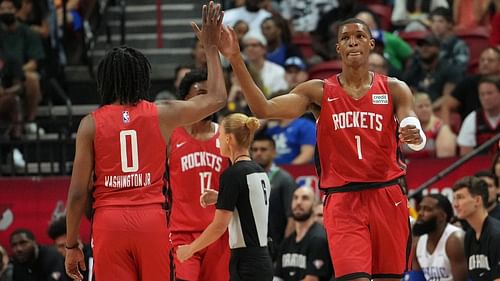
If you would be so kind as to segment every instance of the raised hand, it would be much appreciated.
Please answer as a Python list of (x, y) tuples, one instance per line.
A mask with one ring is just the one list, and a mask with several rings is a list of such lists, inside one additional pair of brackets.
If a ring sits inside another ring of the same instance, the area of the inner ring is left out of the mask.
[(221, 35), (221, 29), (223, 17), (224, 14), (222, 10), (220, 4), (216, 4), (212, 1), (207, 5), (203, 5), (202, 10), (202, 25), (201, 30), (194, 21), (191, 24), (194, 31), (197, 37), (205, 48), (212, 46), (218, 46)]
[(240, 56), (240, 49), (237, 35), (233, 28), (225, 26), (223, 26), (221, 36), (218, 47), (219, 50), (222, 54), (224, 56), (229, 60), (234, 56)]

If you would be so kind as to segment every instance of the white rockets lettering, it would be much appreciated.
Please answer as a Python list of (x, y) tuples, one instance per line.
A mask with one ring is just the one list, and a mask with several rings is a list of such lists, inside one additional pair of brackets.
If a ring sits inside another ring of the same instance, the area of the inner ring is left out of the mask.
[(204, 167), (210, 167), (217, 172), (221, 172), (222, 163), (223, 159), (219, 156), (208, 152), (194, 152), (181, 157), (181, 168), (182, 172), (186, 171), (193, 168)]
[(332, 114), (333, 121), (335, 130), (349, 128), (358, 128), (375, 130), (379, 132), (383, 130), (383, 115), (371, 112), (346, 111), (346, 112)]
[(133, 174), (113, 176), (104, 176), (104, 183), (105, 187), (122, 189), (120, 188), (142, 187), (151, 186), (151, 173), (135, 173)]

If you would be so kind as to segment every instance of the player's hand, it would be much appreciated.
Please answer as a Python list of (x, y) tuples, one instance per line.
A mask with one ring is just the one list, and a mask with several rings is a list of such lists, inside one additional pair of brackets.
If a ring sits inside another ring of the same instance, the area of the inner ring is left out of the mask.
[(216, 4), (212, 1), (207, 5), (203, 5), (202, 12), (202, 25), (201, 30), (194, 21), (191, 23), (193, 30), (205, 49), (211, 46), (218, 46), (221, 35), (221, 29), (223, 17), (224, 13), (221, 10), (221, 4)]
[(218, 198), (218, 192), (214, 190), (210, 189), (207, 189), (201, 194), (200, 199), (200, 205), (204, 208), (205, 208), (210, 205), (212, 205), (216, 203)]
[(240, 53), (240, 48), (237, 35), (233, 28), (227, 26), (223, 26), (221, 35), (218, 47), (219, 50), (222, 54), (225, 57), (229, 60), (236, 56), (241, 56)]
[(407, 125), (407, 126), (399, 128), (399, 138), (401, 142), (408, 144), (413, 144), (417, 145), (421, 143), (422, 139), (420, 135), (420, 129), (416, 128), (416, 126), (412, 125)]
[(83, 276), (80, 271), (86, 271), (86, 268), (84, 260), (84, 256), (82, 250), (79, 248), (76, 248), (72, 249), (66, 249), (65, 266), (66, 272), (71, 279), (80, 281), (83, 280)]
[(193, 254), (190, 245), (182, 245), (177, 248), (176, 254), (179, 261), (183, 262), (192, 257)]

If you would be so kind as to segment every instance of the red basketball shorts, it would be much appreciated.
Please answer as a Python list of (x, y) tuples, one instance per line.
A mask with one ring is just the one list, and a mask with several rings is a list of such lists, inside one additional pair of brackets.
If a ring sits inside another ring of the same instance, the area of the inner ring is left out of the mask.
[[(177, 279), (191, 281), (225, 281), (229, 280), (229, 264), (230, 254), (228, 232), (226, 231), (219, 239), (206, 248), (198, 252), (193, 257), (181, 263), (177, 258), (174, 254), (175, 274)], [(174, 249), (181, 245), (189, 244), (202, 234), (200, 232), (172, 232), (171, 238)]]
[(96, 280), (117, 281), (133, 281), (138, 280), (147, 281), (170, 280), (169, 256), (170, 244), (165, 212), (160, 205), (149, 205), (147, 206), (125, 207), (103, 207), (96, 210), (92, 224), (93, 230), (92, 238), (93, 242), (94, 268)]
[(342, 192), (329, 194), (325, 199), (324, 222), (327, 232), (330, 251), (337, 280), (348, 280), (358, 278), (402, 278), (404, 273), (409, 267), (409, 258), (411, 247), (411, 242), (408, 207), (408, 202), (399, 185), (391, 185), (386, 187), (359, 191)]

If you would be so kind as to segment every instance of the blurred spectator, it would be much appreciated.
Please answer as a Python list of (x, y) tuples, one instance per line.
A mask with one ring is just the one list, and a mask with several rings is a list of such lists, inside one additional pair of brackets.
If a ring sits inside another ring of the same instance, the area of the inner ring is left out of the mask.
[(431, 13), (431, 30), (434, 36), (435, 36), (441, 41), (440, 55), (441, 59), (448, 61), (455, 68), (459, 68), (464, 74), (467, 69), (470, 57), (469, 49), (465, 42), (454, 34), (454, 24), (451, 10), (443, 7), (435, 8)]
[(419, 120), (427, 138), (427, 142), (423, 150), (419, 151), (410, 150), (407, 145), (403, 145), (403, 151), (406, 156), (414, 158), (417, 157), (437, 157), (439, 158), (455, 156), (456, 150), (456, 136), (448, 125), (442, 123), (442, 121), (433, 114), (431, 101), (428, 94), (424, 93), (416, 93), (414, 96), (415, 101), (414, 106), (415, 106), (414, 110)]
[[(494, 157), (492, 163), (491, 170), (493, 174), (498, 178), (496, 179), (500, 179), (500, 152), (497, 152)], [(497, 192), (500, 202), (500, 183), (497, 182)], [(500, 146), (500, 141), (499, 144)]]
[(22, 83), (24, 79), (24, 73), (19, 63), (15, 61), (7, 61), (3, 59), (2, 53), (0, 50), (0, 124), (1, 134), (12, 139), (20, 139), (22, 132), (21, 128), (22, 116), (19, 97), (22, 93)]
[(292, 164), (296, 165), (301, 164), (312, 163), (316, 141), (316, 127), (314, 122), (307, 118), (301, 117), (302, 118), (290, 119), (282, 119), (268, 122), (268, 127), (265, 132), (265, 133), (273, 138), (276, 144), (277, 156), (275, 160), (276, 164), (280, 165), (287, 164)]
[(314, 31), (321, 16), (332, 9), (338, 6), (337, 0), (282, 0), (280, 4), (281, 14), (285, 19), (289, 21), (292, 28), (292, 33), (306, 32), (307, 33)]
[(0, 245), (0, 281), (12, 281), (13, 279), (13, 267), (9, 260), (9, 257), (5, 249)]
[[(467, 281), (467, 262), (464, 251), (464, 231), (449, 223), (453, 216), (453, 209), (451, 204), (447, 197), (441, 194), (431, 194), (423, 197), (419, 205), (418, 218), (414, 224), (412, 232), (416, 236), (418, 236), (414, 251), (412, 267), (416, 273), (421, 272), (426, 278), (422, 280), (442, 280)], [(416, 278), (409, 280), (417, 280)]]
[(337, 40), (337, 27), (339, 23), (354, 16), (364, 5), (358, 3), (358, 0), (338, 0), (338, 7), (332, 9), (321, 16), (315, 30), (311, 33), (314, 52), (325, 61), (337, 58), (336, 46)]
[(39, 280), (50, 281), (69, 280), (66, 276), (64, 266), (63, 259), (59, 253), (53, 248), (38, 245), (32, 232), (26, 229), (15, 229), (10, 236), (10, 243), (13, 254), (12, 260), (14, 269), (13, 280), (16, 281)]
[(385, 31), (380, 28), (380, 23), (378, 17), (376, 17), (374, 13), (368, 10), (364, 10), (357, 13), (355, 17), (363, 21), (367, 24), (371, 31), (375, 40), (378, 36), (378, 40), (380, 47), (383, 47), (381, 53), (388, 61), (390, 65), (398, 71), (402, 71), (407, 59), (412, 55), (413, 51), (410, 45), (403, 40), (398, 36), (392, 33)]
[(155, 99), (155, 101), (166, 100), (176, 100), (177, 98), (177, 93), (181, 81), (187, 73), (191, 71), (192, 67), (191, 65), (183, 64), (181, 64), (176, 67), (174, 71), (174, 80), (173, 87), (174, 85), (173, 94), (171, 91), (167, 90), (163, 90), (157, 93)]
[(57, 21), (60, 27), (64, 24), (63, 19), (63, 3), (66, 2), (66, 24), (70, 26), (73, 31), (80, 31), (83, 26), (83, 19), (80, 14), (78, 10), (80, 0), (52, 0), (56, 8), (57, 14)]
[(266, 50), (267, 42), (262, 34), (250, 31), (243, 38), (243, 50), (247, 60), (247, 63), (257, 71), (260, 72), (260, 77), (262, 80), (264, 88), (261, 90), (268, 96), (278, 91), (287, 89), (287, 84), (284, 77), (286, 75), (283, 67), (266, 59)]
[[(482, 78), (479, 83), (479, 96), (481, 107), (471, 112), (465, 119), (460, 130), (457, 140), (457, 142), (460, 148), (460, 155), (464, 155), (472, 151), (476, 147), (482, 144), (488, 140), (493, 136), (500, 133), (500, 80), (496, 80), (489, 78)], [(498, 151), (498, 145), (495, 143), (492, 147), (492, 151)]]
[(193, 68), (206, 69), (206, 64), (207, 64), (205, 52), (204, 47), (201, 42), (201, 41), (196, 38), (195, 39), (194, 45), (191, 53)]
[(436, 37), (430, 35), (417, 42), (417, 49), (411, 64), (403, 76), (403, 81), (407, 82), (413, 91), (424, 92), (428, 93), (433, 103), (433, 109), (439, 108), (442, 101), (441, 97), (449, 95), (460, 80), (462, 76), (461, 72), (455, 66), (450, 64), (450, 62), (439, 58), (440, 42)]
[[(47, 233), (50, 238), (54, 241), (54, 245), (56, 249), (63, 258), (64, 259), (66, 255), (66, 242), (67, 238), (66, 235), (67, 231), (66, 224), (66, 216), (62, 216), (51, 222), (48, 229)], [(83, 251), (85, 257), (84, 259), (87, 271), (82, 272), (83, 277), (83, 281), (86, 281), (90, 279), (89, 265), (92, 261), (92, 254), (91, 249), (89, 245), (84, 245), (80, 239), (78, 239), (79, 246)]]
[(498, 177), (490, 171), (486, 170), (476, 173), (474, 176), (479, 178), (485, 181), (488, 187), (488, 201), (487, 208), (489, 216), (493, 217), (500, 220), (500, 205), (498, 202), (498, 196), (497, 191), (499, 187), (498, 181)]
[(294, 224), (291, 214), (291, 207), (292, 195), (297, 186), (293, 177), (283, 169), (275, 165), (274, 160), (276, 156), (276, 147), (273, 139), (260, 133), (255, 137), (250, 149), (251, 153), (252, 159), (261, 166), (268, 175), (271, 185), (271, 191), (269, 201), (269, 228), (268, 235), (272, 240), (274, 250), (273, 261), (276, 260), (276, 253), (284, 238), (289, 236), (293, 230)]
[(374, 52), (372, 52), (369, 56), (368, 61), (369, 59), (369, 70), (375, 73), (378, 73), (387, 76), (389, 71), (389, 66), (387, 61), (381, 54)]
[(261, 27), (262, 29), (262, 33), (266, 39), (267, 43), (267, 52), (266, 59), (279, 65), (284, 66), (285, 60), (290, 57), (295, 56), (302, 57), (301, 52), (298, 47), (291, 43), (291, 35), (287, 25), (283, 18), (277, 16), (273, 16), (264, 20)]
[(259, 5), (265, 0), (246, 0), (244, 6), (239, 7), (231, 9), (225, 11), (223, 20), (224, 24), (230, 26), (234, 26), (236, 22), (241, 20), (247, 23), (249, 27), (249, 31), (261, 33), (261, 25), (264, 20), (272, 15), (270, 12), (264, 9)]
[(12, 0), (0, 0), (0, 18), (2, 22), (0, 25), (0, 50), (2, 48), (6, 61), (16, 61), (22, 64), (25, 77), (24, 90), (25, 119), (27, 123), (25, 127), (27, 133), (36, 133), (37, 127), (34, 121), (37, 113), (38, 105), (42, 98), (41, 94), (39, 76), (37, 71), (38, 65), (38, 61), (44, 58), (44, 53), (39, 36), (33, 32), (30, 28), (23, 24), (18, 22), (15, 17), (18, 8)]
[(476, 177), (464, 177), (457, 182), (453, 187), (453, 205), (459, 219), (465, 219), (470, 226), (466, 233), (465, 240), (465, 252), (468, 263), (468, 276), (469, 280), (477, 281), (482, 280), (498, 280), (500, 277), (500, 221), (490, 217), (486, 211), (488, 196), (488, 190), (484, 181)]
[(458, 111), (463, 121), (467, 115), (474, 110), (480, 107), (479, 96), (478, 92), (479, 86), (479, 81), (484, 77), (489, 77), (497, 79), (500, 79), (500, 50), (491, 47), (486, 49), (481, 53), (479, 61), (479, 69), (478, 74), (465, 77), (452, 92), (450, 96), (444, 97), (443, 102), (442, 119), (445, 124), (451, 124), (451, 112)]
[(247, 32), (249, 31), (249, 27), (247, 23), (246, 22), (242, 20), (238, 20), (234, 25), (233, 28), (237, 36), (240, 46), (241, 48), (242, 44), (242, 39)]
[(491, 20), (491, 31), (490, 42), (492, 46), (495, 46), (500, 47), (500, 0), (494, 0), (495, 12)]
[(305, 82), (308, 78), (307, 67), (304, 62), (300, 57), (290, 57), (284, 62), (285, 74), (285, 80), (287, 81), (289, 89), (293, 88), (299, 84)]
[(431, 11), (432, 11), (438, 7), (443, 7), (448, 8), (449, 6), (447, 0), (425, 0), (421, 1), (415, 0), (395, 0), (391, 18), (393, 25), (399, 28), (403, 29), (408, 32), (411, 31), (423, 30), (421, 31), (427, 30), (430, 24), (428, 17)]
[(318, 200), (315, 205), (314, 208), (314, 215), (316, 218), (316, 222), (322, 225), (324, 225), (323, 218), (323, 210), (324, 212), (323, 205), (324, 207), (323, 202), (322, 202)]
[(479, 26), (487, 26), (489, 22), (489, 8), (491, 0), (453, 0), (453, 18), (455, 22), (457, 29), (470, 29), (475, 28)]
[(21, 6), (19, 10), (17, 11), (16, 16), (19, 21), (31, 27), (32, 30), (46, 40), (49, 36), (48, 13), (47, 1), (22, 0)]
[(301, 280), (306, 280), (329, 281), (332, 276), (332, 263), (329, 252), (327, 238), (324, 227), (316, 221), (313, 210), (317, 200), (314, 190), (309, 187), (300, 187), (294, 191), (292, 202), (292, 215), (295, 222), (295, 230), (289, 237), (285, 239), (278, 257), (277, 263), (274, 275), (276, 280), (290, 281)]

